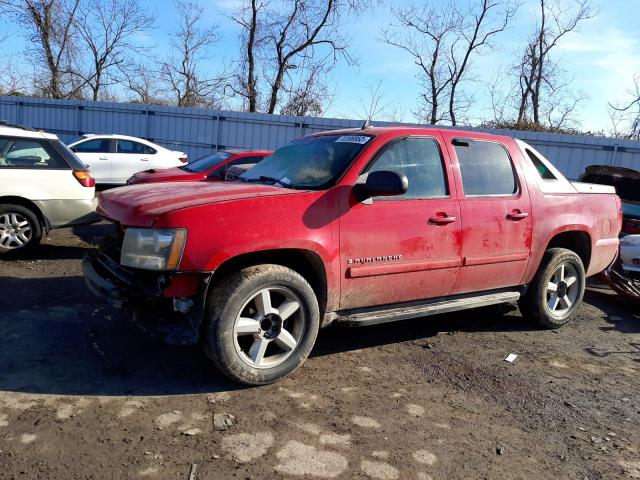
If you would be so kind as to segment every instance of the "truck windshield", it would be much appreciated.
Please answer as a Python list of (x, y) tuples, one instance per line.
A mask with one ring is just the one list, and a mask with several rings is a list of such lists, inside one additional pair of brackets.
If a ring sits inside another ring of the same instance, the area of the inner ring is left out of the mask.
[(247, 182), (263, 182), (290, 188), (311, 189), (324, 189), (332, 186), (361, 151), (372, 137), (367, 135), (321, 135), (323, 136), (310, 137), (297, 140), (275, 151), (271, 156), (266, 158), (257, 165), (241, 175), (240, 180)]
[(218, 164), (232, 156), (232, 153), (228, 152), (219, 152), (210, 154), (195, 160), (191, 162), (186, 165), (178, 167), (185, 171), (193, 173), (201, 173), (214, 167), (218, 165)]

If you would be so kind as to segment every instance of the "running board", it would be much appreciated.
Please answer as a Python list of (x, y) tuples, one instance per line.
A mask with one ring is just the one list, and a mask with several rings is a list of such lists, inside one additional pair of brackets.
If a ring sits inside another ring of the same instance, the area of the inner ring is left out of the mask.
[(337, 321), (353, 326), (364, 326), (397, 321), (475, 308), (511, 302), (517, 301), (522, 294), (517, 291), (503, 292), (472, 296), (454, 299), (435, 301), (431, 303), (415, 304), (408, 306), (354, 313), (344, 312), (339, 312)]

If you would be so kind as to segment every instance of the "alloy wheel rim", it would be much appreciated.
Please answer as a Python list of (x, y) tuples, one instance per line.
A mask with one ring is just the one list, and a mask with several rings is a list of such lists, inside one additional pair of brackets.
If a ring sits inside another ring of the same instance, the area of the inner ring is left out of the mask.
[(300, 297), (288, 288), (278, 286), (263, 288), (251, 295), (241, 308), (235, 319), (233, 331), (236, 352), (245, 363), (254, 368), (263, 369), (276, 367), (286, 361), (297, 348), (303, 336), (306, 326), (306, 318)]
[(551, 277), (546, 287), (546, 301), (547, 309), (551, 315), (557, 318), (563, 318), (574, 308), (579, 294), (580, 288), (579, 278), (577, 269), (572, 265), (568, 263), (562, 263), (556, 270)]
[(9, 212), (0, 215), (0, 247), (7, 249), (17, 249), (23, 247), (31, 240), (33, 232), (30, 222), (24, 216), (19, 213)]

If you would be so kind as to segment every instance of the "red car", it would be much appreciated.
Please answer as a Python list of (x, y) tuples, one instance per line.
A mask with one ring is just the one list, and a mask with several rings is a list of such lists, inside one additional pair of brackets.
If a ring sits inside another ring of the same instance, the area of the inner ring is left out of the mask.
[(227, 169), (231, 166), (239, 164), (256, 164), (273, 152), (261, 149), (256, 151), (230, 148), (207, 155), (187, 164), (178, 167), (163, 169), (150, 169), (135, 174), (127, 180), (127, 185), (146, 183), (193, 181), (211, 180), (218, 181), (224, 180)]
[(522, 313), (546, 328), (559, 328), (573, 317), (583, 298), (586, 277), (604, 271), (616, 257), (622, 220), (621, 203), (613, 187), (569, 182), (551, 163), (526, 143), (503, 136), (435, 128), (374, 127), (319, 133), (284, 146), (233, 182), (143, 185), (115, 189), (101, 194), (97, 212), (118, 225), (118, 234), (83, 260), (84, 275), (89, 289), (114, 305), (148, 310), (152, 301), (182, 317), (215, 365), (231, 379), (252, 385), (273, 382), (298, 368), (312, 350), (319, 328), (337, 322), (362, 326), (518, 300)]

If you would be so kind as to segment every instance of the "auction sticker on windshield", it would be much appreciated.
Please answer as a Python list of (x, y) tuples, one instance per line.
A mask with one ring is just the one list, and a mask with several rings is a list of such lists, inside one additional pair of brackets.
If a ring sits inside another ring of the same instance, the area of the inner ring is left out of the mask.
[(366, 136), (342, 136), (335, 140), (336, 143), (350, 143), (363, 144), (367, 143), (370, 139), (372, 137)]

